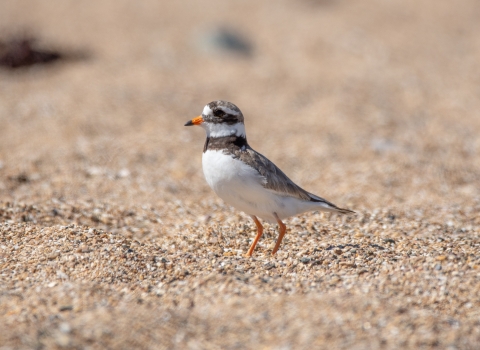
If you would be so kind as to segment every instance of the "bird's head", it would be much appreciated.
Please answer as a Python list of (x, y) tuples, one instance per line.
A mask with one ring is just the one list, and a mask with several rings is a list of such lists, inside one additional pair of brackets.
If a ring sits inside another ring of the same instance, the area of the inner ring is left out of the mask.
[(218, 137), (233, 136), (233, 135), (245, 137), (245, 133), (244, 118), (242, 113), (239, 108), (232, 103), (225, 101), (213, 101), (205, 106), (201, 115), (187, 122), (184, 126), (199, 125), (205, 129), (208, 137)]

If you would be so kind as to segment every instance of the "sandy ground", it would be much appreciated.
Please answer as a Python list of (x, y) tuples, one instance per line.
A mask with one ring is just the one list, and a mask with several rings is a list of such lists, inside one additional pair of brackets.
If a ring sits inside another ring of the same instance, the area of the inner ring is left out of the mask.
[[(350, 349), (477, 349), (480, 342), (480, 3), (476, 1), (361, 1), (312, 0), (267, 2), (249, 1), (162, 2), (105, 0), (92, 2), (7, 0), (0, 3), (0, 38), (26, 33), (38, 38), (37, 46), (62, 51), (78, 58), (13, 70), (0, 69), (0, 349), (54, 348), (303, 349), (311, 348)], [(243, 110), (250, 144), (272, 160), (303, 188), (357, 212), (357, 216), (341, 217), (313, 212), (288, 220), (288, 233), (277, 256), (269, 255), (276, 239), (275, 226), (269, 226), (252, 259), (243, 257), (256, 231), (249, 217), (223, 204), (204, 182), (201, 166), (204, 130), (183, 127), (184, 122), (200, 113), (205, 104), (218, 98), (232, 101)], [(246, 44), (235, 51), (217, 39), (221, 30), (238, 35)]]

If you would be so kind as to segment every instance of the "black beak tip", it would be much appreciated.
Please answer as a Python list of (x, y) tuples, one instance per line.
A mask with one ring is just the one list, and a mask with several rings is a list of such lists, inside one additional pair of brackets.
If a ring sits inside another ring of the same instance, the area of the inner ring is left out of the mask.
[(190, 126), (194, 125), (190, 119), (184, 126)]

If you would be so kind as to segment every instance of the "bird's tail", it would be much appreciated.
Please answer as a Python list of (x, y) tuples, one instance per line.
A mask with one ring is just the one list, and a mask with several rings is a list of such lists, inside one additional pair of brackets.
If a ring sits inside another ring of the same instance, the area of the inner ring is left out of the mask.
[(309, 194), (312, 202), (315, 202), (319, 204), (327, 211), (333, 212), (336, 213), (348, 215), (349, 214), (354, 214), (355, 212), (349, 209), (347, 209), (341, 208), (330, 202), (322, 198), (317, 196), (310, 193)]
[(335, 208), (335, 212), (342, 214), (348, 215), (349, 214), (355, 214), (355, 211), (349, 210), (351, 209), (347, 209), (336, 207)]

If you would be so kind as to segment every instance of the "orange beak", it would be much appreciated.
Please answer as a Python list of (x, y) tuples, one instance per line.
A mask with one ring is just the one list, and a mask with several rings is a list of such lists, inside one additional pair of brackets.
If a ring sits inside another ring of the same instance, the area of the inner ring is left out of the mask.
[(204, 120), (202, 116), (198, 116), (187, 122), (184, 126), (200, 125), (200, 124), (204, 122)]

